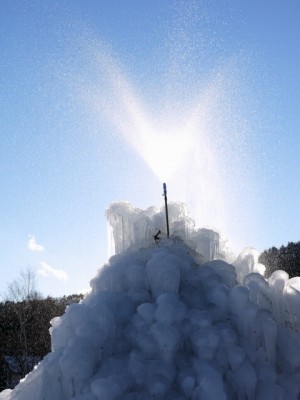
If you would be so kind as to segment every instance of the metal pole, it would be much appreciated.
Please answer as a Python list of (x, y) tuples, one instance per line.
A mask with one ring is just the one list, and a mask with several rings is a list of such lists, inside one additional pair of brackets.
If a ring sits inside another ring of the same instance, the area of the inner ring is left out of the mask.
[(165, 201), (165, 206), (166, 218), (167, 232), (167, 236), (169, 239), (169, 225), (168, 212), (167, 195), (167, 190), (166, 183), (163, 183), (163, 189), (164, 193), (163, 194)]

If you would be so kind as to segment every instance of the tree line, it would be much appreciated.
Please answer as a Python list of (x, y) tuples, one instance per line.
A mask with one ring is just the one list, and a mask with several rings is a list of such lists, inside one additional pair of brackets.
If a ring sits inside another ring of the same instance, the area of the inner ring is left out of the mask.
[(37, 363), (42, 360), (45, 355), (51, 351), (51, 340), (49, 331), (51, 319), (62, 315), (68, 305), (79, 302), (83, 298), (83, 294), (75, 294), (58, 298), (48, 297), (44, 299), (36, 289), (35, 271), (28, 269), (21, 272), (19, 278), (8, 285), (8, 292), (5, 297), (5, 301), (0, 302), (0, 391), (9, 388), (13, 388), (26, 374), (30, 372)]
[(288, 273), (290, 278), (300, 276), (300, 242), (289, 242), (287, 246), (283, 246), (283, 245), (279, 248), (273, 247), (268, 249), (261, 253), (258, 261), (266, 266), (265, 277), (269, 278), (274, 271), (278, 270), (282, 270)]
[(36, 298), (25, 300), (19, 302), (7, 301), (0, 303), (0, 392), (6, 388), (13, 388), (26, 374), (30, 372), (37, 363), (42, 360), (45, 355), (51, 351), (51, 342), (49, 330), (51, 319), (64, 313), (67, 306), (82, 299), (83, 295), (75, 295), (66, 296), (59, 298), (48, 297), (44, 299)]

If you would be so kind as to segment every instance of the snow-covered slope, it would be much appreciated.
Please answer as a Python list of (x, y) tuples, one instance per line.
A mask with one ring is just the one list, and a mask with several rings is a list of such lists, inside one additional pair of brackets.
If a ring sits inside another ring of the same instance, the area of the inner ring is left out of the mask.
[[(52, 352), (12, 391), (5, 391), (0, 394), (0, 400), (143, 400), (153, 399), (180, 400), (186, 399), (221, 400), (297, 400), (300, 393), (300, 347), (297, 335), (298, 317), (292, 308), (286, 309), (288, 305), (299, 304), (296, 289), (291, 293), (292, 283), (288, 284), (287, 277), (282, 271), (272, 276), (268, 284), (255, 270), (256, 266), (254, 254), (246, 251), (239, 257), (234, 266), (222, 260), (214, 260), (201, 264), (203, 258), (178, 237), (172, 239), (162, 238), (159, 244), (154, 244), (153, 237), (146, 247), (130, 249), (112, 257), (91, 282), (92, 292), (79, 304), (72, 304), (63, 316), (52, 321)], [(242, 285), (237, 281), (248, 272)]]

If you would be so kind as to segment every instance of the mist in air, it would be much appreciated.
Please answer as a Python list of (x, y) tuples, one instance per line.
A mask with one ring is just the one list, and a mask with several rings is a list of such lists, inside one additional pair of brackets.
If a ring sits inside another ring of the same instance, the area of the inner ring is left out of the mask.
[[(136, 60), (135, 66), (130, 68), (109, 44), (98, 38), (89, 31), (75, 43), (84, 62), (77, 61), (72, 76), (72, 90), (99, 126), (104, 122), (112, 129), (115, 142), (122, 141), (138, 154), (161, 183), (167, 181), (172, 199), (186, 202), (191, 213), (199, 226), (211, 227), (223, 232), (236, 250), (240, 250), (245, 228), (249, 231), (256, 229), (257, 198), (258, 194), (256, 187), (257, 165), (255, 158), (256, 140), (253, 131), (254, 120), (247, 120), (247, 112), (254, 104), (247, 76), (250, 67), (249, 60), (240, 48), (228, 55), (223, 52), (222, 45), (210, 37), (209, 18), (199, 7), (191, 11), (178, 8), (176, 18), (169, 28), (169, 35), (157, 44), (156, 55), (161, 54), (159, 61), (148, 66), (141, 79), (140, 60)], [(152, 190), (159, 191), (158, 186)]]

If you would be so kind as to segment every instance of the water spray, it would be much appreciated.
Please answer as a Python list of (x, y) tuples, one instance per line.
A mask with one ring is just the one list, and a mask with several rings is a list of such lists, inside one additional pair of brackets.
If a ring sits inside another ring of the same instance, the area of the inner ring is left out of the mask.
[(168, 239), (169, 237), (169, 225), (168, 212), (167, 195), (167, 190), (166, 183), (163, 183), (163, 189), (164, 193), (163, 194), (165, 201), (165, 208), (166, 218), (167, 234)]

